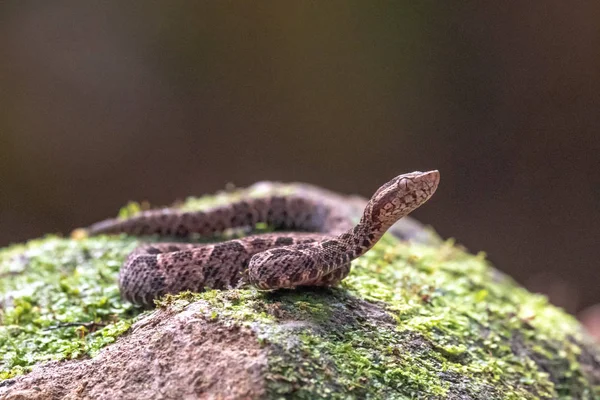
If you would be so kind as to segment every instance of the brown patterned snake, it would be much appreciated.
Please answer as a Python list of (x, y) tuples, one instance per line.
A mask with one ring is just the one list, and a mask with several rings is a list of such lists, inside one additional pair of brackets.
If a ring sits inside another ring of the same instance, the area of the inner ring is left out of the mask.
[(394, 223), (427, 201), (434, 194), (439, 182), (439, 171), (426, 172), (414, 172), (398, 176), (380, 187), (366, 204), (360, 221), (354, 225), (350, 210), (357, 207), (339, 195), (307, 185), (298, 193), (260, 198), (251, 198), (203, 211), (186, 212), (174, 209), (149, 210), (127, 219), (111, 219), (94, 224), (88, 228), (89, 235), (123, 233), (135, 235), (159, 234), (169, 236), (186, 237), (193, 233), (203, 236), (210, 236), (230, 228), (252, 227), (261, 222), (278, 229), (293, 231), (262, 234), (211, 244), (171, 243), (157, 243), (140, 246), (129, 256), (120, 271), (119, 283), (122, 296), (131, 302), (146, 306), (153, 306), (153, 300), (167, 293), (176, 293), (187, 290), (198, 292), (206, 288), (223, 289), (251, 285), (261, 289), (291, 288), (301, 286), (329, 286), (338, 283), (350, 272), (350, 262), (370, 249)]

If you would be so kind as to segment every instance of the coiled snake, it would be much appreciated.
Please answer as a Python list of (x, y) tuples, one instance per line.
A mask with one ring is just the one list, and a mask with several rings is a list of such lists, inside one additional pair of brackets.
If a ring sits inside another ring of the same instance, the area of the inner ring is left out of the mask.
[(291, 288), (301, 286), (332, 286), (348, 276), (351, 261), (368, 251), (394, 223), (427, 201), (434, 194), (439, 182), (439, 171), (426, 172), (414, 172), (398, 176), (380, 187), (366, 204), (359, 223), (354, 225), (351, 210), (356, 204), (345, 203), (342, 196), (307, 185), (297, 193), (259, 198), (250, 198), (207, 210), (190, 212), (168, 209), (146, 211), (127, 219), (111, 219), (94, 224), (87, 229), (89, 235), (124, 233), (135, 235), (159, 235), (185, 237), (191, 234), (210, 236), (230, 228), (253, 227), (258, 223), (265, 223), (275, 229), (293, 231), (261, 234), (210, 244), (172, 243), (155, 243), (140, 246), (131, 253), (120, 270), (119, 283), (122, 296), (131, 302), (148, 307), (153, 305), (153, 300), (167, 293), (173, 294), (187, 290), (198, 292), (205, 288), (224, 289), (249, 285), (262, 289)]

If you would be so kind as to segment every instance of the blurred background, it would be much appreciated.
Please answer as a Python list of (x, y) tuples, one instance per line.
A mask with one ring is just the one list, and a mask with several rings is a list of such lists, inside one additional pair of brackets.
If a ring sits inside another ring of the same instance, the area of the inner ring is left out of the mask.
[[(244, 186), (259, 180), (307, 181), (335, 190), (369, 196), (381, 183), (402, 172), (438, 168), (442, 174), (441, 185), (433, 200), (414, 215), (475, 252), (482, 250), (501, 269), (532, 290), (546, 293), (553, 302), (576, 314), (599, 301), (600, 167), (600, 3), (549, 0), (542, 2), (385, 2), (221, 2), (159, 1), (152, 2), (4, 1), (0, 6), (0, 246), (53, 232), (67, 234), (73, 229), (113, 215), (129, 200), (149, 200), (154, 206), (221, 189), (228, 183)], [(589, 326), (600, 325), (599, 310), (589, 309), (581, 315)]]

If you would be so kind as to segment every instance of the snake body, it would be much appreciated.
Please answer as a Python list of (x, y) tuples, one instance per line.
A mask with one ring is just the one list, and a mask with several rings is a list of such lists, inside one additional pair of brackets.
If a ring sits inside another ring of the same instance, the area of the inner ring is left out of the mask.
[[(110, 219), (92, 225), (87, 230), (89, 235), (125, 233), (132, 235), (155, 235), (185, 237), (190, 235), (213, 236), (231, 228), (253, 227), (259, 223), (265, 223), (277, 230), (292, 231), (256, 235), (210, 244), (174, 243), (157, 243), (142, 245), (131, 253), (120, 270), (119, 283), (122, 296), (133, 303), (148, 307), (153, 305), (153, 300), (167, 293), (175, 294), (187, 290), (198, 292), (206, 288), (223, 289), (252, 285), (261, 289), (291, 288), (301, 286), (332, 286), (345, 278), (350, 271), (350, 262), (370, 249), (393, 224), (428, 200), (434, 194), (439, 182), (439, 171), (421, 172), (417, 171), (396, 177), (379, 188), (367, 203), (354, 201), (344, 202), (342, 196), (309, 186), (295, 194), (246, 199), (203, 211), (186, 212), (174, 209), (149, 210), (127, 219)], [(351, 212), (357, 205), (364, 206), (360, 222), (354, 223)]]

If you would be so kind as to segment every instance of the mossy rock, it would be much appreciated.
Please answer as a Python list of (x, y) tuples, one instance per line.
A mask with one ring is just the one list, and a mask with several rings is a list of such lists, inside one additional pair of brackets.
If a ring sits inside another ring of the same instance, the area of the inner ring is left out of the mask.
[[(103, 399), (199, 398), (336, 399), (600, 399), (600, 352), (574, 318), (548, 303), (545, 297), (530, 293), (491, 267), (484, 254), (472, 255), (451, 241), (436, 245), (403, 242), (387, 234), (376, 247), (354, 262), (351, 275), (337, 288), (266, 292), (250, 289), (181, 294), (160, 300), (157, 310), (144, 312), (120, 300), (115, 278), (123, 259), (140, 242), (130, 236), (65, 238), (51, 236), (0, 250), (0, 399), (90, 398)], [(191, 199), (183, 206), (200, 209), (215, 198)]]

